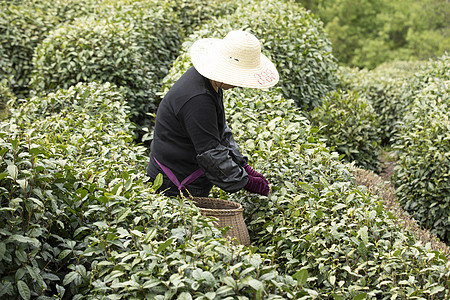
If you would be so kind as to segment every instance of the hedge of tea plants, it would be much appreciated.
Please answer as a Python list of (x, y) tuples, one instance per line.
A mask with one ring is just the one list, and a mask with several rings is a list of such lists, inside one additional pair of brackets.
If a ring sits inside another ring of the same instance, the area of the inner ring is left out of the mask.
[(369, 101), (364, 98), (360, 97), (358, 93), (354, 91), (348, 91), (338, 90), (334, 92), (329, 93), (321, 105), (312, 110), (309, 115), (312, 125), (320, 127), (318, 134), (324, 137), (328, 146), (333, 147), (339, 153), (344, 155), (344, 160), (348, 162), (355, 162), (359, 167), (376, 172), (380, 171), (380, 163), (378, 155), (380, 148), (381, 141), (379, 133), (379, 120)]
[(383, 145), (390, 145), (394, 142), (393, 137), (396, 133), (398, 129), (398, 122), (404, 114), (412, 100), (417, 89), (413, 83), (415, 75), (425, 64), (424, 62), (389, 62), (381, 65), (370, 71), (365, 69), (361, 70), (345, 67), (341, 67), (338, 72), (341, 88), (355, 91), (363, 97), (367, 98), (369, 102), (375, 110), (379, 120), (379, 134)]
[(46, 0), (30, 0), (28, 1), (0, 1), (0, 80), (5, 78), (10, 80), (11, 89), (18, 96), (24, 97), (29, 95), (29, 84), (32, 67), (32, 59), (35, 47), (44, 39), (48, 32), (52, 30), (60, 24), (69, 21), (93, 11), (100, 0), (56, 0), (52, 1)]
[(103, 5), (95, 15), (81, 18), (66, 24), (50, 32), (47, 38), (40, 43), (36, 49), (36, 54), (33, 60), (33, 75), (31, 84), (35, 92), (48, 92), (63, 88), (67, 88), (81, 81), (86, 82), (94, 81), (109, 82), (126, 88), (126, 94), (128, 102), (131, 108), (132, 120), (139, 125), (144, 126), (149, 124), (147, 113), (156, 111), (156, 104), (155, 90), (159, 89), (158, 81), (166, 75), (170, 63), (175, 57), (182, 35), (182, 30), (176, 15), (171, 10), (169, 6), (160, 1), (114, 1)]
[(395, 149), (398, 154), (398, 160), (395, 172), (394, 181), (396, 185), (396, 195), (403, 206), (423, 227), (429, 229), (444, 241), (450, 242), (450, 235), (448, 214), (450, 207), (450, 125), (449, 121), (450, 109), (450, 61), (448, 56), (444, 56), (433, 64), (425, 71), (418, 75), (424, 87), (420, 90), (406, 115), (402, 119), (400, 130), (396, 138)]
[[(66, 291), (64, 286), (73, 281), (66, 275), (72, 272), (79, 272), (84, 276), (88, 276), (84, 259), (79, 255), (88, 247), (82, 242), (86, 232), (92, 227), (93, 220), (98, 220), (96, 215), (90, 222), (90, 214), (85, 210), (90, 204), (88, 194), (96, 190), (107, 187), (111, 177), (117, 178), (120, 168), (133, 165), (133, 159), (140, 153), (126, 144), (131, 141), (130, 132), (131, 125), (126, 119), (126, 111), (123, 105), (123, 96), (109, 85), (90, 84), (85, 86), (80, 85), (42, 98), (34, 98), (24, 102), (19, 100), (12, 104), (10, 118), (1, 123), (1, 168), (0, 251), (0, 294), (8, 299), (44, 299), (52, 295), (61, 298), (76, 294), (76, 290)], [(101, 203), (102, 199), (96, 199), (95, 203)]]
[(13, 103), (8, 121), (0, 123), (1, 160), (0, 259), (0, 295), (6, 299), (83, 299), (102, 299), (106, 296), (115, 299), (181, 299), (236, 296), (246, 299), (254, 298), (281, 299), (303, 292), (296, 279), (280, 273), (271, 259), (221, 238), (223, 232), (213, 226), (211, 220), (202, 217), (189, 200), (173, 199), (157, 195), (144, 174), (148, 159), (145, 147), (134, 145), (132, 131), (133, 127), (127, 118), (128, 109), (125, 105), (124, 92), (108, 84), (80, 84), (44, 97)]

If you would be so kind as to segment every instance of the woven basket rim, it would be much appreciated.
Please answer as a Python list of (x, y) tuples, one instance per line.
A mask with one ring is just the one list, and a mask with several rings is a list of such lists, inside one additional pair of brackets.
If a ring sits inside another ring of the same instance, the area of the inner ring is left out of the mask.
[[(202, 197), (193, 197), (193, 201), (197, 208), (201, 211), (207, 212), (209, 214), (211, 213), (223, 215), (234, 215), (243, 212), (244, 210), (241, 204), (237, 202), (232, 201), (218, 198)], [(225, 203), (235, 207), (236, 208), (225, 208), (221, 209), (215, 208), (207, 208), (199, 207), (196, 202), (201, 202), (202, 200), (218, 202)]]

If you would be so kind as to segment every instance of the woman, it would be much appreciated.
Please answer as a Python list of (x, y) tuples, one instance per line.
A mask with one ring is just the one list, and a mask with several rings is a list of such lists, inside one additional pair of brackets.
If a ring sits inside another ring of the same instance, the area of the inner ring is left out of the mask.
[(173, 86), (166, 95), (158, 108), (154, 130), (154, 138), (151, 145), (151, 155), (147, 173), (153, 181), (159, 173), (163, 173), (163, 184), (160, 189), (168, 196), (180, 195), (180, 191), (187, 190), (191, 196), (206, 197), (214, 184), (227, 192), (235, 192), (243, 188), (251, 192), (267, 196), (270, 190), (268, 181), (248, 164), (248, 159), (241, 154), (229, 128), (226, 123), (223, 102), (223, 91), (234, 87), (267, 88), (275, 85), (280, 78), (274, 65), (261, 51), (261, 44), (254, 35), (245, 31), (232, 31), (222, 39), (207, 38), (196, 41), (190, 49), (191, 58), (193, 65)]

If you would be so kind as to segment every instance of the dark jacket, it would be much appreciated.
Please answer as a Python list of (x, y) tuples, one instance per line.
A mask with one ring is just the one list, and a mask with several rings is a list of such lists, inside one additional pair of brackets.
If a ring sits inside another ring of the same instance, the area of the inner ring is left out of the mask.
[(210, 188), (215, 185), (228, 192), (235, 192), (241, 189), (247, 184), (248, 176), (243, 167), (248, 163), (247, 157), (241, 154), (229, 128), (226, 124), (222, 90), (216, 93), (209, 80), (201, 75), (192, 67), (176, 82), (161, 102), (157, 112), (153, 141), (151, 145), (151, 155), (147, 171), (148, 175), (154, 179), (158, 173), (163, 173), (165, 182), (169, 180), (153, 159), (155, 157), (162, 165), (171, 169), (180, 182), (200, 167), (205, 174), (190, 184), (186, 188), (201, 189)]

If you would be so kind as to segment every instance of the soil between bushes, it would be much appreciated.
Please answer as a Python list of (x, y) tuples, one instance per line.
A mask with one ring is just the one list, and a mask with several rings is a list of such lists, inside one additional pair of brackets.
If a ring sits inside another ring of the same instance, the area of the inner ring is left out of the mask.
[(395, 197), (395, 189), (391, 181), (392, 175), (394, 174), (395, 160), (389, 159), (386, 153), (379, 156), (382, 163), (382, 168), (379, 175), (367, 170), (356, 168), (356, 183), (359, 185), (365, 185), (368, 189), (370, 191), (374, 193), (384, 200), (384, 206), (391, 211), (396, 218), (398, 218), (397, 222), (405, 227), (405, 229), (411, 231), (425, 244), (429, 242), (433, 250), (442, 252), (448, 258), (450, 258), (450, 247), (446, 244), (442, 242), (433, 234), (428, 230), (420, 227), (417, 222), (405, 211), (402, 208)]

